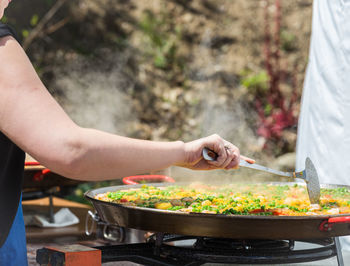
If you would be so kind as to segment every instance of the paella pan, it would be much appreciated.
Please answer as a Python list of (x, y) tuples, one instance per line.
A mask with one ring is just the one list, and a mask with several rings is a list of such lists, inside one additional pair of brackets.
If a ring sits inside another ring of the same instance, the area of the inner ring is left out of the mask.
[[(232, 207), (222, 211), (218, 209), (214, 210), (208, 204), (210, 198), (202, 200), (201, 205), (205, 208), (198, 208), (179, 202), (180, 206), (171, 203), (172, 198), (167, 202), (163, 199), (153, 203), (154, 206), (146, 206), (144, 201), (139, 204), (122, 201), (120, 195), (145, 189), (145, 185), (140, 185), (107, 187), (88, 191), (85, 195), (92, 203), (103, 221), (120, 226), (150, 231), (184, 235), (245, 239), (300, 239), (325, 238), (350, 234), (349, 224), (350, 222), (349, 203), (346, 197), (350, 195), (350, 187), (337, 185), (325, 184), (320, 186), (327, 195), (334, 193), (334, 201), (328, 201), (328, 205), (321, 201), (322, 211), (316, 207), (315, 209), (297, 208), (293, 209), (285, 206), (276, 209), (287, 209), (293, 212), (275, 213), (270, 203), (259, 204), (260, 211), (247, 212), (243, 207), (241, 213)], [(169, 188), (176, 187), (180, 188), (189, 187), (190, 184), (182, 183), (178, 184), (161, 183), (152, 185), (154, 191), (169, 191)], [(262, 187), (271, 186), (277, 188), (294, 188), (299, 189), (301, 183), (278, 183), (267, 183), (254, 184)], [(109, 195), (116, 198), (120, 197), (119, 201), (102, 199), (100, 195)], [(254, 195), (254, 190), (240, 193)], [(163, 208), (157, 208), (155, 203), (163, 203)], [(336, 201), (338, 196), (341, 201)], [(186, 210), (181, 211), (181, 206)], [(242, 200), (250, 201), (250, 198)], [(255, 187), (255, 191), (259, 188)]]

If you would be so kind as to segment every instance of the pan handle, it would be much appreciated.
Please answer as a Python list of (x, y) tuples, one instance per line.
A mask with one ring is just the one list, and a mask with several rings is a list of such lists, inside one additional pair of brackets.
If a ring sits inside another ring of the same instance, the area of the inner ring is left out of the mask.
[(340, 217), (335, 217), (329, 218), (329, 219), (324, 221), (320, 224), (319, 229), (321, 231), (328, 232), (326, 231), (331, 231), (333, 226), (337, 224), (343, 224), (345, 223), (350, 224), (350, 216), (342, 216)]
[(175, 181), (174, 179), (168, 176), (162, 175), (139, 175), (135, 176), (123, 177), (123, 183), (129, 185), (135, 185), (140, 183), (140, 181), (146, 181), (144, 182), (152, 181), (167, 182), (174, 183)]

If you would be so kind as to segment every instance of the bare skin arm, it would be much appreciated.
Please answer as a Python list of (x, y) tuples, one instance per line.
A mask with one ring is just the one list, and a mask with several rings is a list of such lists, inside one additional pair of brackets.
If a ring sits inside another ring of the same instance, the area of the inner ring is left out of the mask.
[[(49, 93), (38, 77), (33, 67), (22, 48), (11, 36), (0, 39), (0, 130), (25, 151), (42, 164), (61, 175), (80, 180), (105, 180), (162, 169), (171, 165), (176, 165), (194, 169), (236, 168), (240, 157), (239, 149), (216, 135), (186, 143), (181, 141), (173, 142), (160, 142), (140, 140), (115, 135), (92, 129), (82, 128), (74, 123)], [(201, 158), (201, 152), (204, 147), (211, 148), (219, 154), (218, 160), (214, 162), (207, 162)], [(224, 145), (230, 145), (230, 152), (226, 152)]]

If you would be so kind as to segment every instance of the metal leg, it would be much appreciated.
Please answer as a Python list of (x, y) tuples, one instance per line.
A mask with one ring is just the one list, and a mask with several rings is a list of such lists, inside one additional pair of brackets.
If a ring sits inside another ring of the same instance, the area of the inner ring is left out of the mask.
[(290, 250), (294, 250), (295, 244), (295, 240), (289, 240), (288, 242), (289, 248)]
[(344, 266), (344, 263), (342, 254), (341, 245), (339, 239), (339, 237), (334, 237), (334, 241), (336, 249), (337, 258), (338, 266)]
[(157, 232), (155, 236), (156, 238), (155, 240), (154, 255), (159, 256), (160, 254), (160, 249), (163, 242), (164, 237), (165, 233), (159, 232)]
[(54, 223), (55, 222), (54, 215), (53, 200), (53, 195), (54, 194), (50, 193), (49, 198), (49, 221), (50, 223)]

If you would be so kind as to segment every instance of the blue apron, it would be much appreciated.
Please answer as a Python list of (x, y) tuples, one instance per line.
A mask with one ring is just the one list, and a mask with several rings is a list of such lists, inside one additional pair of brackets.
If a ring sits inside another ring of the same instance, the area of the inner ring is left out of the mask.
[(28, 266), (27, 259), (27, 253), (26, 244), (25, 229), (23, 217), (22, 206), (22, 201), (20, 200), (16, 216), (13, 223), (8, 236), (4, 244), (0, 249), (0, 266)]

